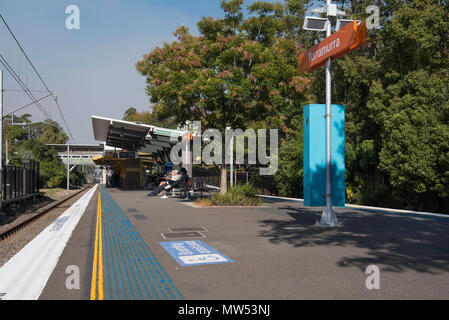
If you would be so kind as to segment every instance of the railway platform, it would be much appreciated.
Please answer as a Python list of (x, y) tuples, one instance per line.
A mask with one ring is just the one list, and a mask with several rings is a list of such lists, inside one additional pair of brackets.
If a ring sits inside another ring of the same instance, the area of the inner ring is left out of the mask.
[[(117, 300), (178, 300), (301, 299), (449, 299), (449, 217), (348, 208), (336, 209), (342, 227), (329, 229), (314, 226), (321, 210), (302, 207), (302, 203), (272, 200), (257, 208), (223, 207), (196, 207), (193, 202), (175, 198), (146, 197), (146, 191), (133, 191), (95, 186), (13, 257), (0, 268), (0, 299)], [(368, 288), (369, 266), (376, 266), (379, 270), (379, 289)]]

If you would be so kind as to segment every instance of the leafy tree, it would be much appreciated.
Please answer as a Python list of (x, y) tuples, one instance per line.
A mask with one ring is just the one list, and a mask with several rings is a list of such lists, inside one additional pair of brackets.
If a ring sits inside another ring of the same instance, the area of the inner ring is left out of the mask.
[(160, 127), (169, 128), (176, 128), (176, 123), (174, 122), (172, 117), (166, 119), (162, 119), (162, 117), (156, 117), (157, 109), (152, 113), (148, 111), (141, 112), (137, 112), (136, 108), (130, 107), (124, 112), (123, 120), (132, 122), (136, 122), (144, 124), (152, 125)]
[[(442, 212), (449, 210), (449, 104), (449, 20), (449, 3), (444, 0), (387, 0), (383, 1), (359, 0), (336, 0), (340, 9), (344, 10), (354, 19), (364, 20), (370, 15), (365, 10), (368, 5), (377, 4), (380, 8), (380, 29), (369, 30), (367, 44), (332, 63), (332, 103), (344, 104), (346, 115), (346, 191), (347, 201), (366, 204)], [(223, 130), (227, 125), (236, 128), (281, 128), (280, 163), (276, 179), (280, 193), (287, 196), (302, 196), (302, 106), (310, 102), (325, 103), (324, 67), (310, 74), (299, 74), (296, 60), (300, 53), (322, 38), (324, 33), (303, 31), (301, 26), (307, 5), (316, 3), (304, 0), (287, 0), (283, 4), (257, 1), (248, 6), (248, 15), (243, 13), (241, 0), (221, 1), (221, 6), (225, 13), (223, 18), (204, 18), (198, 22), (199, 36), (194, 36), (183, 26), (175, 31), (176, 41), (154, 49), (136, 64), (137, 70), (147, 78), (146, 92), (157, 106), (153, 116), (162, 119), (173, 118), (177, 124), (189, 120), (201, 120), (204, 128), (217, 128)]]
[(47, 120), (37, 124), (37, 126), (32, 129), (32, 134), (35, 135), (38, 140), (46, 144), (63, 144), (68, 141), (68, 137), (61, 126), (55, 121), (47, 119)]
[(136, 108), (132, 107), (131, 107), (127, 109), (124, 114), (123, 120), (130, 121), (130, 117), (134, 116), (137, 112)]
[[(182, 123), (188, 120), (201, 120), (203, 129), (214, 128), (224, 131), (226, 127), (246, 129), (251, 122), (263, 121), (273, 128), (280, 128), (283, 122), (278, 119), (285, 113), (297, 113), (298, 106), (307, 99), (305, 92), (310, 83), (307, 76), (300, 76), (297, 68), (297, 58), (301, 49), (294, 40), (282, 37), (283, 31), (293, 33), (291, 24), (293, 16), (281, 23), (277, 20), (297, 8), (301, 13), (303, 1), (286, 1), (287, 5), (275, 4), (268, 2), (257, 2), (249, 7), (250, 18), (245, 19), (242, 8), (243, 1), (239, 0), (222, 1), (221, 6), (225, 13), (223, 18), (204, 17), (198, 22), (199, 36), (193, 36), (184, 25), (175, 30), (176, 41), (154, 49), (136, 64), (137, 71), (147, 78), (146, 90), (152, 102), (158, 104), (158, 117), (165, 118), (174, 117), (176, 122)], [(222, 166), (221, 192), (226, 192), (226, 166)]]
[(31, 160), (39, 161), (40, 167), (41, 187), (47, 185), (52, 188), (61, 186), (66, 180), (66, 172), (63, 163), (58, 157), (57, 153), (54, 149), (50, 149), (43, 143), (34, 139), (22, 142), (17, 146), (16, 151), (12, 156), (10, 160), (10, 165), (15, 166), (21, 166), (25, 163)]
[(147, 111), (141, 113), (136, 110), (135, 108), (131, 107), (126, 110), (124, 114), (123, 119), (124, 120), (132, 122), (137, 122), (145, 124), (150, 124), (154, 121), (151, 113)]
[[(444, 198), (448, 198), (449, 186), (447, 161), (448, 147), (446, 142), (448, 134), (448, 57), (448, 5), (446, 1), (423, 0), (395, 1), (388, 0), (381, 7), (381, 30), (370, 30), (366, 46), (339, 59), (333, 65), (333, 102), (346, 104), (346, 157), (347, 175), (346, 183), (348, 200), (360, 203), (424, 210), (444, 211)], [(364, 19), (367, 14), (363, 11), (367, 1), (351, 1), (355, 18)], [(317, 73), (313, 85), (317, 97), (322, 98), (324, 75)]]
[(275, 176), (280, 196), (296, 197), (298, 198), (303, 195), (303, 169), (302, 165), (303, 161), (303, 140), (302, 121), (302, 117), (296, 116), (292, 122), (292, 127), (287, 130), (285, 138), (283, 139), (279, 149), (279, 169)]
[[(57, 152), (53, 149), (49, 149), (45, 144), (59, 144), (67, 142), (67, 136), (62, 128), (54, 121), (50, 120), (46, 120), (42, 122), (32, 123), (30, 114), (25, 114), (18, 117), (14, 116), (14, 126), (12, 123), (12, 116), (5, 117), (5, 137), (8, 141), (9, 165), (14, 166), (23, 166), (23, 164), (32, 160), (40, 161), (41, 186), (58, 187), (66, 182), (66, 171), (62, 162), (58, 157)], [(79, 180), (79, 174), (73, 173), (72, 178), (74, 183)]]

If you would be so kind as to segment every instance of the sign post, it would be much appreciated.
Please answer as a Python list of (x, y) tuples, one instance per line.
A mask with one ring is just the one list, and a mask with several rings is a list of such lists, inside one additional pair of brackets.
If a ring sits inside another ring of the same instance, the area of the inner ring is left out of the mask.
[[(322, 213), (321, 221), (316, 223), (322, 226), (334, 226), (338, 225), (338, 221), (335, 213), (332, 206), (332, 190), (331, 167), (331, 57), (328, 57), (326, 61), (326, 112), (325, 116), (326, 120), (326, 206)], [(327, 25), (326, 36), (328, 39), (331, 35), (331, 25), (329, 22)], [(328, 0), (328, 4), (329, 6), (330, 0)]]
[[(300, 72), (310, 72), (326, 64), (326, 112), (324, 116), (326, 121), (326, 205), (322, 213), (321, 220), (316, 222), (316, 225), (325, 227), (329, 226), (332, 227), (341, 225), (338, 220), (332, 205), (331, 151), (331, 62), (341, 56), (357, 48), (366, 42), (366, 21), (359, 25), (354, 20), (333, 34), (331, 32), (331, 24), (329, 19), (327, 19), (326, 26), (326, 38), (318, 44), (301, 54), (299, 58), (299, 68)], [(327, 0), (327, 5), (325, 9), (327, 16), (335, 16), (339, 15), (336, 5), (331, 3), (331, 0)], [(324, 8), (320, 8), (316, 12), (324, 12)], [(317, 29), (317, 31), (322, 31), (322, 29)]]
[[(347, 53), (357, 48), (366, 43), (366, 21), (359, 24), (355, 21), (352, 21), (336, 32), (328, 36), (320, 42), (300, 55), (299, 60), (299, 68), (300, 72), (312, 72), (325, 64), (330, 59), (333, 61)], [(327, 27), (330, 28), (330, 22)]]

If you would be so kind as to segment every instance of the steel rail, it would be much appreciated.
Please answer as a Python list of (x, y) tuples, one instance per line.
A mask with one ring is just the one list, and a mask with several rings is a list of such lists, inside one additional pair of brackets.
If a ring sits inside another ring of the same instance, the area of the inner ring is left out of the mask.
[(22, 222), (17, 225), (12, 227), (5, 231), (0, 234), (0, 241), (4, 240), (13, 234), (27, 226), (38, 219), (43, 216), (47, 213), (54, 208), (70, 199), (84, 191), (92, 187), (93, 186), (85, 186), (79, 190), (62, 198), (62, 199), (55, 201), (43, 207), (36, 210), (37, 214)]

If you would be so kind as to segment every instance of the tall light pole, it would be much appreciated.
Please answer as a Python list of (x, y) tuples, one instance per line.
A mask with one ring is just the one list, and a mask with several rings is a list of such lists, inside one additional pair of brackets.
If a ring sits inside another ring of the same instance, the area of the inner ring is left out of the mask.
[[(332, 206), (332, 190), (331, 167), (331, 97), (331, 58), (329, 57), (326, 62), (326, 113), (325, 117), (326, 121), (326, 206), (322, 213), (321, 221), (317, 222), (318, 225), (323, 226), (334, 226), (338, 225), (338, 221), (334, 210)], [(329, 37), (331, 34), (331, 24), (329, 19), (326, 30), (326, 37)], [(331, 9), (331, 0), (327, 0), (327, 16), (329, 17)]]
[[(326, 61), (326, 112), (324, 116), (326, 121), (326, 168), (326, 191), (325, 195), (326, 201), (326, 205), (322, 212), (321, 220), (317, 221), (316, 225), (325, 227), (330, 226), (332, 227), (340, 225), (332, 205), (332, 194), (331, 149), (331, 120), (332, 116), (331, 111), (331, 105), (332, 101), (331, 96), (331, 57), (328, 57)], [(322, 31), (326, 31), (326, 38), (331, 36), (332, 31), (331, 28), (331, 22), (329, 18), (330, 16), (344, 15), (345, 12), (338, 10), (336, 4), (332, 4), (331, 0), (327, 0), (327, 6), (325, 7), (314, 9), (311, 11), (314, 13), (326, 13), (327, 18), (307, 17), (305, 19), (303, 28), (307, 30)]]

